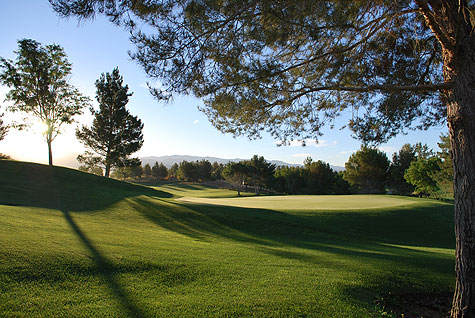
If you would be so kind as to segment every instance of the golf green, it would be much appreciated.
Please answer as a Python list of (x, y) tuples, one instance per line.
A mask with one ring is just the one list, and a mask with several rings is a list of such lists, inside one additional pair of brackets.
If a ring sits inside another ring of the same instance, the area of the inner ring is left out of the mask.
[(227, 198), (182, 197), (177, 200), (192, 203), (251, 208), (282, 210), (344, 210), (367, 209), (374, 209), (394, 207), (399, 207), (414, 204), (418, 202), (412, 198), (395, 196), (381, 195), (297, 195), (293, 196), (263, 196), (251, 197)]

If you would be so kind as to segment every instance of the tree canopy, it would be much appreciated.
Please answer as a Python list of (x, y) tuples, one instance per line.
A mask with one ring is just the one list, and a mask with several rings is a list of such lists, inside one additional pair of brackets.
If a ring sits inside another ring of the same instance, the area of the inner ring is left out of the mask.
[(393, 193), (405, 195), (411, 194), (415, 189), (413, 184), (407, 182), (405, 178), (405, 172), (410, 166), (412, 162), (418, 159), (427, 159), (433, 155), (433, 151), (425, 144), (419, 142), (414, 145), (406, 144), (403, 145), (399, 152), (393, 154), (391, 164), (389, 170), (389, 187)]
[[(449, 86), (442, 79), (442, 59), (440, 43), (424, 19), (425, 13), (413, 1), (270, 1), (175, 1), (98, 1), (50, 0), (57, 12), (64, 16), (77, 15), (83, 18), (93, 17), (97, 13), (104, 13), (114, 22), (129, 28), (137, 48), (132, 56), (145, 70), (151, 78), (160, 80), (167, 87), (162, 90), (151, 88), (151, 92), (159, 99), (167, 99), (174, 93), (191, 93), (205, 100), (204, 111), (215, 126), (222, 131), (256, 138), (264, 130), (283, 140), (297, 138), (301, 139), (318, 137), (322, 126), (333, 121), (343, 109), (349, 109), (353, 114), (348, 126), (366, 142), (380, 142), (409, 127), (425, 128), (443, 121), (445, 112), (438, 90)], [(142, 22), (152, 28), (137, 28)]]
[(307, 157), (304, 162), (304, 167), (294, 167), (282, 166), (277, 168), (274, 175), (274, 187), (276, 191), (292, 194), (349, 194), (349, 185), (342, 177), (342, 175), (332, 170), (329, 164), (319, 160), (314, 162), (311, 157)]
[(243, 162), (229, 162), (224, 168), (222, 174), (225, 179), (226, 180), (236, 186), (239, 197), (241, 193), (241, 187), (244, 183), (249, 174), (249, 166)]
[(143, 174), (147, 177), (151, 177), (152, 175), (152, 171), (151, 167), (149, 163), (147, 163), (143, 168)]
[(351, 155), (345, 165), (344, 179), (352, 186), (354, 192), (359, 193), (373, 193), (378, 194), (385, 193), (385, 185), (388, 175), (389, 161), (385, 153), (377, 149), (362, 146), (360, 150)]
[(152, 166), (152, 176), (155, 178), (159, 179), (163, 179), (167, 177), (168, 175), (168, 170), (164, 164), (162, 163), (158, 164), (158, 162), (154, 162), (156, 163)]
[(84, 144), (87, 149), (86, 154), (78, 156), (79, 162), (90, 162), (93, 164), (105, 166), (105, 176), (109, 177), (110, 171), (112, 167), (137, 166), (139, 161), (137, 158), (130, 159), (129, 156), (140, 149), (143, 143), (143, 135), (142, 133), (143, 125), (140, 119), (130, 114), (126, 107), (129, 97), (133, 94), (128, 92), (128, 85), (123, 85), (123, 78), (119, 73), (118, 67), (110, 73), (103, 73), (100, 78), (96, 81), (96, 98), (99, 104), (98, 112), (91, 107), (90, 111), (94, 117), (93, 123), (91, 128), (84, 126), (76, 131), (77, 138)]
[(0, 82), (10, 88), (6, 95), (6, 100), (14, 103), (6, 109), (13, 112), (21, 112), (27, 115), (23, 122), (28, 122), (33, 118), (37, 119), (46, 127), (42, 133), (45, 137), (48, 147), (49, 164), (53, 165), (52, 148), (52, 142), (61, 132), (62, 124), (70, 124), (74, 122), (74, 116), (82, 113), (83, 108), (89, 105), (90, 99), (84, 96), (73, 86), (68, 82), (73, 67), (68, 61), (63, 48), (55, 44), (43, 46), (39, 42), (29, 39), (23, 39), (18, 41), (17, 59), (14, 61), (0, 57)]
[(427, 159), (425, 158), (420, 158), (412, 162), (407, 170), (404, 175), (405, 179), (411, 184), (415, 186), (416, 191), (421, 194), (427, 194), (438, 190), (437, 182), (433, 179), (433, 174), (437, 173), (440, 169), (439, 165), (440, 161), (437, 157), (431, 157)]

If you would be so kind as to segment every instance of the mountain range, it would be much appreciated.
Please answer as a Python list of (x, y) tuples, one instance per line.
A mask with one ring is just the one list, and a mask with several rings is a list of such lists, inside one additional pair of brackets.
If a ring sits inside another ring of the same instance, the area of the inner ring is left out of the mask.
[[(183, 161), (187, 161), (191, 162), (203, 160), (207, 160), (212, 163), (216, 162), (226, 164), (229, 162), (238, 162), (246, 159), (241, 159), (237, 158), (233, 159), (226, 159), (214, 157), (204, 156), (206, 157), (201, 156), (179, 155), (171, 155), (169, 156), (163, 156), (157, 157), (155, 156), (141, 157), (142, 164), (144, 165), (148, 163), (152, 166), (155, 162), (162, 163), (168, 168), (176, 163), (178, 164)], [(296, 167), (303, 166), (300, 164), (294, 164), (288, 163), (278, 160), (272, 160), (268, 161), (278, 166), (287, 166)], [(329, 165), (335, 171), (343, 171), (344, 167)]]

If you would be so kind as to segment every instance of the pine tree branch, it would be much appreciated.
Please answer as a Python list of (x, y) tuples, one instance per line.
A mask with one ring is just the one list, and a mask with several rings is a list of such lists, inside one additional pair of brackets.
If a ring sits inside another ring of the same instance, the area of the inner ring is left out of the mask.
[(410, 91), (415, 92), (436, 91), (447, 90), (453, 87), (453, 82), (447, 82), (445, 83), (432, 84), (412, 85), (379, 85), (357, 86), (346, 86), (334, 85), (322, 86), (311, 88), (305, 91), (305, 94), (312, 92), (333, 90), (336, 91), (368, 92), (372, 91), (387, 92), (393, 92)]
[(433, 32), (435, 36), (445, 49), (452, 50), (456, 47), (455, 46), (452, 39), (444, 28), (440, 26), (435, 16), (434, 11), (430, 9), (427, 0), (415, 0), (415, 1), (426, 21), (427, 25)]

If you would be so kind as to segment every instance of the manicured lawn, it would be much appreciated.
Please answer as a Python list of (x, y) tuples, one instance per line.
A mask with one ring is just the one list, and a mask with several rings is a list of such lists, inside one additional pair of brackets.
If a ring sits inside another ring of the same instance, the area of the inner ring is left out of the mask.
[[(201, 204), (179, 201), (178, 197), (233, 197), (235, 192), (194, 185), (167, 184), (152, 188), (102, 178), (67, 169), (18, 162), (0, 161), (0, 317), (304, 317), (395, 317), (383, 305), (387, 299), (394, 302), (402, 295), (452, 292), (454, 278), (453, 205), (435, 201), (393, 197), (353, 196), (338, 199), (334, 204), (348, 200), (343, 209), (332, 210), (332, 203), (324, 196), (315, 207), (317, 197), (270, 197), (228, 198), (221, 202), (244, 202), (261, 205), (257, 208)], [(373, 206), (369, 209), (364, 208), (365, 201)], [(303, 210), (294, 208), (301, 203)]]
[(238, 198), (217, 198), (188, 196), (180, 198), (179, 200), (186, 202), (216, 205), (250, 208), (282, 210), (362, 210), (374, 209), (392, 208), (421, 203), (423, 200), (406, 197), (383, 195), (296, 195), (292, 196), (258, 196)]

